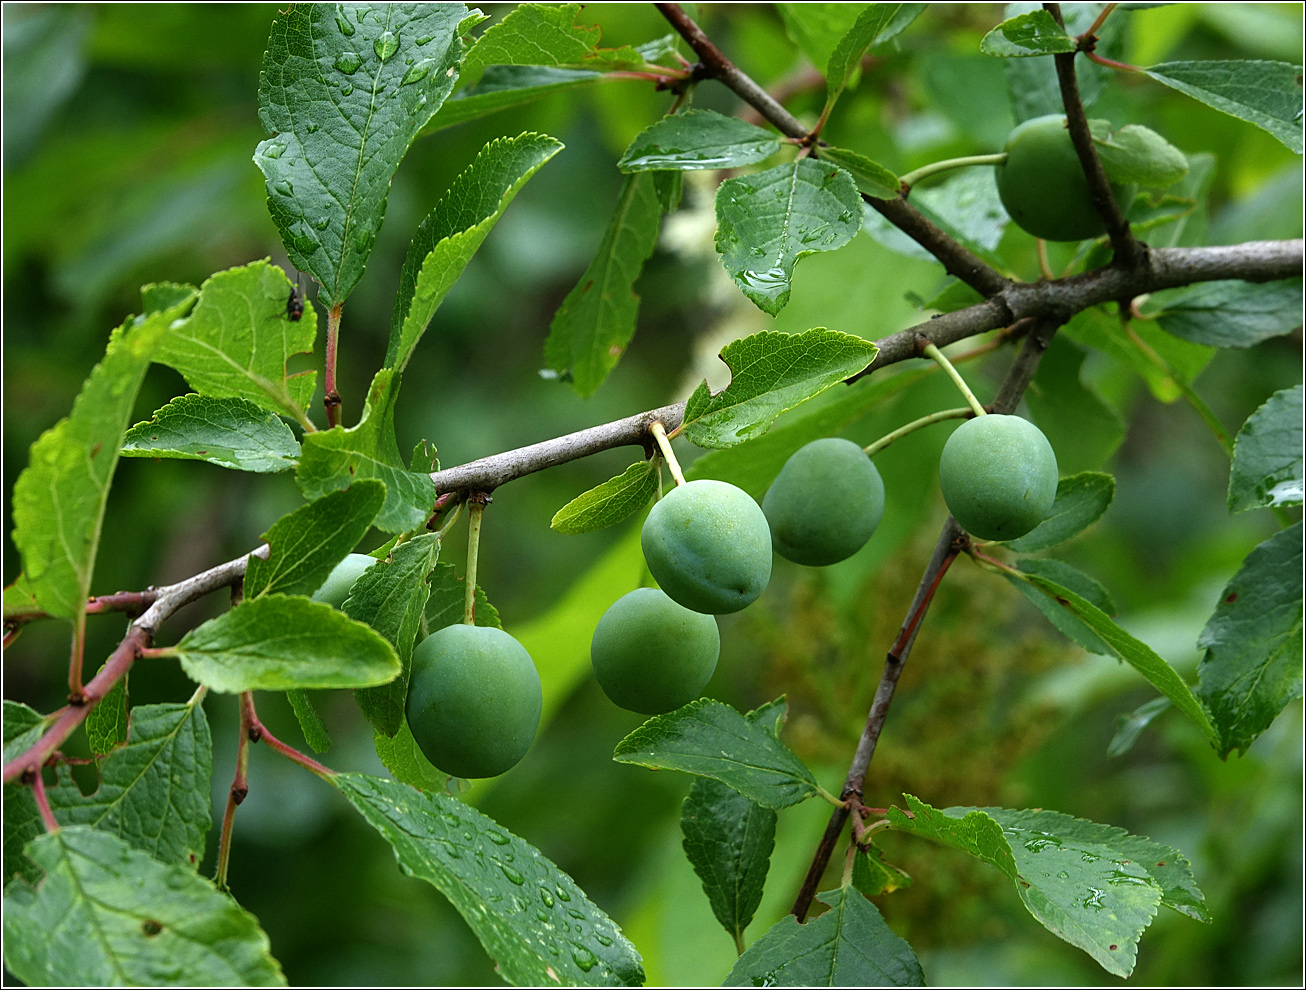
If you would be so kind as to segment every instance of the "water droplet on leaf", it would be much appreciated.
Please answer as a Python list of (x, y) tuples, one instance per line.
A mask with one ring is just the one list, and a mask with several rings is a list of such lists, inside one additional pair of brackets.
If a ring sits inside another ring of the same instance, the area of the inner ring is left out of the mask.
[(399, 38), (395, 33), (387, 30), (381, 33), (375, 40), (373, 44), (374, 51), (379, 59), (384, 62), (394, 55), (399, 47)]
[(361, 65), (361, 57), (356, 53), (351, 51), (347, 51), (340, 54), (336, 59), (334, 64), (336, 69), (348, 75), (352, 75), (358, 70)]

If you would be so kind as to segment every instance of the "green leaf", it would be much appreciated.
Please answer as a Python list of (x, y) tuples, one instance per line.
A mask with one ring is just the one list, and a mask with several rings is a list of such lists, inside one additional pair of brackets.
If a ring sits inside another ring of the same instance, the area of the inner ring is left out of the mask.
[(538, 170), (564, 147), (548, 135), (525, 133), (514, 138), (501, 138), (484, 146), (470, 167), (456, 178), (445, 195), (417, 229), (401, 272), (385, 365), (402, 372), (434, 314), (475, 253), (521, 188)]
[(403, 724), (412, 650), (419, 632), (430, 590), (427, 580), (436, 564), (440, 549), (440, 541), (436, 533), (421, 534), (397, 546), (389, 562), (381, 561), (366, 570), (353, 585), (343, 607), (346, 615), (373, 628), (393, 646), (401, 665), (400, 675), (386, 684), (357, 690), (355, 696), (363, 713), (378, 731), (392, 737)]
[(338, 427), (305, 435), (296, 481), (306, 498), (315, 500), (333, 491), (348, 487), (357, 479), (373, 478), (385, 483), (385, 503), (373, 523), (377, 528), (393, 533), (411, 531), (423, 526), (431, 514), (437, 496), (429, 475), (408, 471), (398, 450), (394, 425), (395, 404), (398, 396), (400, 377), (393, 369), (383, 368), (374, 377), (360, 422), (353, 428)]
[[(1064, 110), (1053, 58), (1005, 58), (1004, 63), (1008, 93), (1015, 122), (1019, 123), (1030, 118), (1052, 113), (1063, 114)], [(1095, 102), (1104, 88), (1106, 80), (1116, 71), (1083, 58), (1076, 58), (1075, 69), (1082, 102), (1086, 108)], [(1127, 57), (1124, 41), (1126, 18), (1114, 17), (1105, 21), (1097, 31), (1099, 40), (1095, 51), (1100, 55), (1118, 60)], [(1105, 5), (1101, 3), (1074, 3), (1061, 6), (1067, 34), (1075, 37), (1088, 29)], [(1041, 9), (1041, 4), (1034, 2), (1006, 4), (1004, 16), (1011, 18)]]
[(847, 35), (861, 13), (872, 5), (868, 3), (801, 2), (797, 3), (779, 3), (775, 5), (784, 23), (787, 35), (803, 52), (824, 76), (831, 56), (840, 40)]
[(27, 847), (27, 856), (47, 874), (36, 888), (16, 880), (6, 888), (4, 899), (4, 962), (10, 973), (28, 985), (105, 986), (211, 985), (284, 986), (285, 978), (255, 917), (186, 866), (160, 864), (108, 833), (84, 827), (70, 827), (35, 838)]
[(1247, 60), (1205, 60), (1162, 63), (1142, 70), (1153, 79), (1223, 112), (1253, 124), (1271, 134), (1296, 154), (1303, 154), (1302, 97), (1302, 66), (1283, 62)]
[(1025, 397), (1032, 418), (1052, 444), (1060, 472), (1070, 474), (1101, 467), (1123, 442), (1127, 430), (1120, 415), (1083, 381), (1082, 369), (1087, 356), (1085, 351), (1061, 333), (1051, 340)]
[(1215, 281), (1155, 294), (1148, 301), (1153, 305), (1160, 304), (1160, 311), (1154, 314), (1160, 326), (1169, 333), (1194, 343), (1219, 347), (1250, 347), (1270, 338), (1289, 333), (1302, 324), (1302, 279), (1295, 278), (1267, 283), (1250, 283), (1237, 280)]
[(190, 304), (193, 295), (175, 307), (131, 320), (112, 333), (104, 357), (84, 382), (70, 414), (46, 432), (32, 445), (29, 464), (17, 478), (12, 494), (13, 540), (22, 555), (24, 584), (43, 610), (51, 616), (73, 619), (75, 627), (82, 622), (94, 570), (107, 499), (121, 444), (140, 385), (161, 337)]
[(551, 5), (525, 3), (516, 7), (501, 21), (491, 26), (469, 50), (463, 64), (463, 72), (470, 73), (487, 65), (592, 66), (604, 69), (636, 68), (644, 64), (646, 56), (638, 49), (628, 46), (617, 49), (596, 49), (602, 32), (599, 27), (578, 25), (575, 21), (583, 6), (578, 3)]
[(999, 57), (1023, 57), (1072, 52), (1076, 51), (1076, 42), (1048, 11), (1040, 9), (1009, 18), (987, 33), (981, 42), (980, 49), (986, 54)]
[(850, 887), (817, 895), (831, 909), (803, 925), (792, 915), (787, 915), (744, 952), (727, 978), (723, 986), (925, 986), (924, 975), (912, 947), (891, 930), (873, 904)]
[(682, 170), (734, 168), (762, 161), (780, 151), (780, 141), (775, 133), (714, 111), (692, 109), (681, 113), (670, 114), (645, 129), (634, 139), (618, 162), (618, 167), (624, 172), (673, 169)]
[(263, 473), (286, 471), (295, 467), (300, 447), (289, 427), (276, 415), (266, 411), (250, 400), (239, 398), (215, 398), (191, 393), (176, 398), (155, 412), (152, 419), (129, 428), (123, 439), (122, 456), (200, 460), (235, 470)]
[(866, 897), (873, 897), (911, 886), (911, 877), (899, 868), (885, 861), (880, 849), (871, 841), (865, 848), (859, 847), (854, 859), (851, 881), (853, 886)]
[(1228, 506), (1231, 513), (1259, 507), (1302, 505), (1303, 498), (1303, 385), (1277, 392), (1250, 416), (1236, 436), (1228, 492)]
[[(1005, 263), (994, 253), (1010, 220), (1001, 202), (993, 172), (990, 168), (962, 169), (945, 181), (913, 192), (911, 201), (924, 216), (982, 258), (1001, 267)], [(925, 260), (936, 260), (921, 245), (868, 206), (863, 213), (863, 227), (876, 241), (900, 254)]]
[(127, 744), (108, 754), (99, 764), (99, 788), (84, 797), (65, 766), (58, 769), (59, 784), (48, 791), (51, 807), (61, 825), (84, 825), (110, 832), (159, 863), (186, 865), (193, 871), (204, 856), (212, 803), (211, 775), (212, 747), (209, 726), (201, 704), (138, 705), (133, 709)]
[(1098, 472), (1084, 472), (1059, 479), (1054, 505), (1047, 518), (1026, 535), (1005, 544), (1009, 549), (1023, 553), (1050, 548), (1067, 541), (1093, 524), (1104, 514), (1114, 498), (1115, 482), (1111, 475)]
[(325, 753), (330, 749), (331, 741), (327, 727), (317, 710), (309, 693), (301, 689), (288, 689), (286, 695), (303, 733), (306, 742), (313, 751), (319, 754)]
[(859, 191), (863, 194), (880, 199), (896, 199), (900, 192), (901, 186), (898, 177), (887, 168), (859, 153), (834, 147), (822, 149), (820, 153), (821, 160), (832, 162), (848, 172), (853, 178)]
[(329, 605), (300, 597), (269, 595), (249, 601), (191, 631), (173, 648), (190, 678), (216, 691), (234, 693), (252, 690), (286, 690), (292, 688), (354, 688), (385, 683), (399, 675), (401, 665), (391, 645), (370, 627), (350, 619)]
[(292, 264), (313, 276), (321, 286), (319, 298), (327, 308), (344, 302), (362, 274), (384, 214), (391, 180), (413, 139), (451, 93), (463, 51), (457, 28), (468, 11), (462, 3), (409, 4), (373, 6), (293, 5), (274, 20), (260, 76), (260, 120), (270, 136), (257, 147), (254, 160), (265, 176), (269, 210)]
[(1197, 645), (1206, 652), (1198, 668), (1198, 693), (1211, 711), (1219, 736), (1218, 748), (1222, 758), (1236, 748), (1242, 753), (1291, 701), (1303, 696), (1303, 524), (1299, 521), (1256, 547), (1221, 593), (1221, 601), (1201, 632)]
[(545, 346), (545, 365), (585, 397), (593, 394), (615, 366), (635, 331), (639, 300), (632, 287), (655, 246), (662, 209), (656, 191), (655, 173), (639, 172), (627, 176), (623, 182), (617, 207), (596, 253), (577, 285), (570, 291), (555, 314)]
[[(6, 885), (14, 875), (22, 875), (33, 883), (41, 878), (41, 871), (22, 854), (24, 846), (32, 839), (45, 831), (29, 787), (16, 782), (3, 785), (3, 878)], [(4, 698), (3, 714), (4, 763), (8, 763), (32, 747), (49, 727), (53, 719), (42, 715), (24, 704)]]
[(868, 367), (878, 353), (874, 344), (856, 336), (823, 328), (816, 328), (797, 334), (763, 331), (727, 344), (719, 355), (732, 371), (731, 383), (723, 390), (713, 395), (705, 381), (699, 384), (687, 403), (681, 430), (687, 439), (702, 447), (725, 448), (764, 434), (779, 415)]
[(557, 511), (551, 522), (551, 528), (560, 533), (571, 534), (585, 533), (615, 525), (641, 509), (657, 491), (658, 471), (653, 460), (643, 460), (631, 465), (621, 474), (581, 494)]
[(773, 734), (725, 704), (709, 699), (700, 699), (670, 713), (654, 716), (623, 739), (614, 750), (614, 761), (661, 769), (673, 769), (719, 780), (765, 808), (780, 808), (801, 802), (819, 790), (811, 771)]
[(1114, 758), (1124, 755), (1132, 748), (1143, 731), (1160, 715), (1172, 707), (1170, 700), (1164, 697), (1158, 697), (1140, 706), (1131, 713), (1118, 715), (1116, 730), (1108, 746), (1107, 755)]
[(1054, 934), (1090, 954), (1108, 973), (1127, 978), (1134, 968), (1138, 939), (1151, 921), (1164, 896), (1160, 885), (1122, 840), (1133, 838), (1122, 831), (1050, 812), (989, 809), (950, 808), (939, 811), (909, 795), (904, 795), (911, 815), (892, 807), (888, 815), (894, 829), (922, 836), (963, 851), (991, 865), (1009, 879), (1032, 916)]
[(261, 538), (270, 545), (267, 559), (250, 554), (244, 581), (244, 593), (247, 601), (267, 594), (310, 595), (320, 587), (334, 568), (358, 543), (369, 529), (385, 498), (385, 485), (373, 480), (360, 480), (346, 489), (328, 494), (282, 517)]
[(1165, 188), (1182, 180), (1188, 174), (1189, 166), (1186, 156), (1157, 133), (1141, 125), (1128, 125), (1113, 131), (1109, 122), (1102, 120), (1090, 120), (1089, 124), (1099, 158), (1108, 177), (1112, 182), (1124, 184), (1136, 183), (1149, 188)]
[[(465, 579), (457, 575), (454, 565), (446, 562), (437, 563), (430, 577), (430, 595), (425, 609), (429, 631), (434, 632), (446, 626), (464, 621)], [(483, 588), (478, 585), (476, 590), (475, 611), (475, 625), (502, 628), (497, 611), (489, 602)]]
[(907, 4), (875, 3), (860, 12), (847, 33), (843, 35), (832, 50), (826, 69), (827, 91), (824, 113), (826, 117), (843, 91), (859, 71), (862, 58), (872, 46), (900, 32), (924, 9), (925, 4)]
[(728, 179), (718, 187), (715, 202), (717, 224), (716, 247), (726, 269), (744, 294), (766, 313), (775, 316), (788, 303), (793, 267), (802, 257), (817, 252), (834, 250), (849, 242), (861, 226), (862, 202), (852, 177), (837, 166), (806, 158), (758, 172)]
[(1026, 579), (1053, 597), (1068, 613), (1084, 622), (1114, 654), (1138, 670), (1151, 684), (1172, 701), (1177, 709), (1197, 724), (1214, 743), (1218, 737), (1205, 709), (1178, 673), (1164, 660), (1143, 643), (1130, 635), (1109, 619), (1103, 610), (1062, 585), (1039, 574), (1028, 574)]
[(176, 369), (196, 392), (213, 398), (244, 398), (271, 412), (287, 415), (302, 424), (306, 422), (305, 410), (313, 395), (317, 372), (287, 374), (287, 361), (296, 354), (311, 353), (316, 336), (316, 312), (307, 305), (299, 322), (288, 320), (285, 303), (293, 286), (283, 271), (265, 260), (214, 274), (204, 283), (194, 309), (187, 319), (171, 327), (160, 343), (155, 359)]
[(127, 739), (129, 720), (128, 712), (127, 679), (125, 675), (117, 681), (86, 717), (85, 727), (91, 752), (97, 756), (104, 756)]
[(432, 765), (418, 746), (405, 717), (394, 736), (390, 737), (379, 731), (374, 732), (374, 745), (381, 762), (397, 781), (422, 790), (439, 792), (444, 790), (450, 776)]
[[(1190, 383), (1204, 369), (1216, 352), (1214, 348), (1191, 343), (1172, 336), (1148, 321), (1132, 321), (1127, 332), (1114, 314), (1109, 314), (1100, 306), (1078, 313), (1066, 326), (1065, 332), (1068, 338), (1083, 346), (1100, 350), (1126, 366), (1145, 381), (1153, 395), (1162, 402), (1172, 403), (1185, 394), (1175, 378)], [(1161, 357), (1173, 374), (1158, 365), (1135, 340), (1134, 335)]]
[(461, 802), (441, 793), (423, 793), (397, 782), (356, 774), (337, 774), (329, 780), (392, 846), (401, 870), (438, 888), (462, 915), (493, 960), (501, 977), (512, 984), (528, 986), (641, 985), (644, 977), (639, 954), (611, 920), (593, 904), (571, 878), (529, 844)]
[(13, 583), (4, 588), (3, 597), (3, 617), (5, 621), (39, 617), (45, 614), (36, 599), (34, 590), (23, 574), (19, 573)]
[(584, 87), (601, 80), (615, 78), (596, 71), (566, 69), (542, 66), (525, 65), (521, 66), (489, 66), (476, 85), (460, 91), (449, 98), (422, 131), (422, 136), (506, 109), (531, 103), (549, 94)]
[[(1031, 601), (1060, 632), (1089, 652), (1100, 655), (1113, 655), (1113, 651), (1086, 623), (1058, 603), (1054, 596), (1017, 577), (1008, 575), (1008, 579)], [(1107, 614), (1115, 614), (1116, 607), (1107, 590), (1093, 578), (1060, 561), (1023, 559), (1017, 563), (1021, 572), (1038, 574), (1073, 590)]]

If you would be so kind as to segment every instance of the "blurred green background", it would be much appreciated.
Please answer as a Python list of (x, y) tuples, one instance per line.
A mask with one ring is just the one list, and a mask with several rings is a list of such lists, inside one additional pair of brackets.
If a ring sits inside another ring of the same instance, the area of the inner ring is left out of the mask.
[[(65, 414), (113, 328), (138, 307), (143, 282), (190, 281), (264, 256), (286, 263), (251, 155), (263, 133), (257, 119), (258, 71), (274, 5), (4, 5), (4, 582), (18, 574), (7, 496), (35, 438)], [(939, 266), (891, 251), (869, 237), (799, 264), (791, 304), (774, 320), (752, 308), (729, 283), (712, 251), (714, 174), (693, 174), (640, 281), (640, 328), (619, 368), (589, 401), (538, 375), (549, 320), (597, 246), (621, 181), (614, 163), (632, 137), (667, 110), (671, 98), (642, 81), (614, 80), (418, 139), (398, 173), (367, 273), (344, 311), (340, 386), (350, 424), (383, 353), (402, 255), (419, 221), (487, 139), (531, 129), (559, 136), (567, 149), (526, 186), (441, 309), (408, 372), (398, 422), (400, 449), (429, 438), (447, 466), (681, 399), (705, 373), (720, 383), (719, 346), (749, 331), (827, 326), (875, 339), (926, 318), (913, 302), (943, 285)], [(1154, 696), (1133, 670), (1068, 645), (1013, 588), (961, 561), (944, 582), (910, 662), (867, 784), (868, 804), (892, 804), (906, 790), (933, 804), (1052, 808), (1154, 837), (1188, 854), (1216, 921), (1209, 927), (1164, 911), (1140, 941), (1137, 984), (1300, 984), (1302, 961), (1302, 707), (1294, 704), (1245, 756), (1220, 762), (1191, 727), (1169, 713), (1120, 758), (1106, 755), (1120, 718)], [(619, 591), (641, 579), (636, 522), (587, 536), (558, 536), (547, 525), (556, 508), (638, 456), (619, 450), (522, 479), (496, 493), (481, 549), (481, 579), (509, 629), (533, 648), (553, 709), (533, 750), (517, 768), (467, 797), (558, 862), (636, 941), (652, 984), (720, 983), (735, 957), (679, 847), (678, 817), (689, 779), (611, 763), (612, 746), (642, 720), (609, 704), (588, 673), (588, 628)], [(1268, 511), (1229, 517), (1223, 504), (1228, 462), (1195, 413), (1159, 380), (1151, 388), (1129, 363), (1078, 346), (1093, 333), (1087, 317), (1058, 338), (1024, 410), (1046, 426), (1065, 471), (1102, 468), (1117, 476), (1118, 498), (1102, 522), (1056, 555), (1099, 578), (1117, 597), (1121, 624), (1191, 676), (1199, 630), (1244, 555), (1277, 528)], [(321, 782), (254, 746), (250, 795), (238, 814), (230, 883), (240, 902), (259, 917), (292, 984), (496, 984), (492, 967), (459, 917), (430, 886), (400, 875), (387, 846)], [(819, 572), (778, 561), (771, 588), (753, 608), (722, 620), (723, 656), (708, 693), (745, 709), (786, 692), (791, 703), (787, 740), (837, 792), (890, 643), (944, 517), (934, 467), (950, 426), (934, 426), (878, 457), (890, 498), (881, 532), (853, 559)], [(1002, 62), (979, 55), (978, 39), (1003, 16), (1000, 5), (933, 5), (840, 104), (824, 136), (901, 172), (940, 158), (997, 150), (1011, 124)], [(877, 901), (892, 926), (913, 944), (932, 984), (1102, 984), (1115, 980), (1033, 922), (997, 874), (955, 853), (890, 834), (884, 847), (916, 883)], [(98, 593), (175, 581), (250, 549), (271, 523), (301, 502), (291, 476), (247, 476), (196, 462), (120, 462), (93, 586)], [(1188, 154), (1214, 156), (1203, 203), (1177, 243), (1301, 236), (1301, 162), (1265, 133), (1141, 78), (1113, 76), (1091, 115), (1152, 126)], [(1181, 5), (1117, 14), (1124, 60), (1140, 64), (1187, 58), (1301, 59), (1301, 5)], [(791, 90), (790, 109), (814, 120), (825, 95), (769, 5), (703, 5), (708, 33), (759, 82)], [(1273, 391), (1301, 381), (1301, 331), (1245, 351), (1182, 351), (1200, 393), (1231, 432)], [(50, 711), (66, 691), (67, 627), (51, 622), (26, 629), (4, 660), (4, 695)], [(784, 915), (826, 818), (816, 801), (782, 813), (767, 894), (748, 941)], [(925, 375), (847, 431), (861, 443), (957, 399), (940, 375)], [(334, 767), (384, 773), (350, 696), (325, 696)], [(604, 44), (643, 43), (668, 30), (651, 5), (589, 5), (580, 17), (603, 27)], [(209, 696), (215, 744), (212, 854), (235, 755), (235, 702)], [(192, 688), (173, 664), (133, 671), (132, 703), (184, 699)], [(1011, 227), (991, 247), (1021, 278), (1037, 278), (1032, 238)], [(174, 371), (155, 365), (139, 399), (138, 419), (186, 389)], [(1007, 348), (968, 368), (982, 399), (990, 399), (1012, 353)], [(282, 696), (258, 698), (268, 726), (293, 744), (301, 737)], [(122, 618), (92, 618), (87, 657), (106, 656), (123, 632)], [(192, 606), (164, 629), (167, 643), (224, 606), (217, 599)], [(734, 97), (709, 82), (694, 104), (733, 113)], [(461, 533), (444, 552), (461, 567)]]

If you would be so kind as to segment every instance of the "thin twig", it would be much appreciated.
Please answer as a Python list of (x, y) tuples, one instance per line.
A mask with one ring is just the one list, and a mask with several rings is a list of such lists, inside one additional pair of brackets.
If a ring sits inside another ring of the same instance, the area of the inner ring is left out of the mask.
[(43, 776), (39, 768), (32, 776), (31, 784), (34, 800), (39, 812), (44, 827), (47, 832), (58, 831), (60, 827), (53, 813), (46, 790)]
[(242, 803), (248, 793), (248, 760), (252, 726), (248, 713), (253, 710), (252, 692), (245, 692), (240, 695), (237, 765), (233, 781), (229, 791), (221, 829), (215, 881), (219, 889), (225, 890), (229, 887), (227, 881), (236, 807)]
[(342, 401), (337, 388), (336, 374), (339, 330), (343, 303), (337, 303), (329, 309), (324, 368), (324, 405), (329, 429), (338, 425), (340, 408)]

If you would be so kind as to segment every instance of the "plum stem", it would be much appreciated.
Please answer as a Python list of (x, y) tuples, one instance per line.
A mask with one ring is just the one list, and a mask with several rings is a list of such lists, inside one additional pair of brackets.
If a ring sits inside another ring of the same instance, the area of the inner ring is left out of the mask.
[(887, 447), (896, 440), (921, 428), (937, 422), (958, 418), (970, 418), (974, 416), (974, 410), (968, 406), (948, 409), (929, 414), (906, 424), (885, 435), (864, 448), (867, 455), (872, 456)]
[(922, 166), (898, 178), (903, 187), (910, 188), (926, 177), (959, 167), (982, 165), (999, 165), (1005, 163), (1007, 156), (1006, 152), (969, 156), (943, 160)]
[(464, 624), (475, 625), (476, 586), (481, 525), (485, 504), (481, 499), (473, 497), (469, 502), (469, 523), (468, 546), (464, 616)]
[(970, 390), (958, 371), (934, 343), (928, 341), (922, 349), (924, 355), (929, 357), (939, 364), (952, 380), (964, 397), (976, 416), (986, 415), (987, 411)]
[(655, 421), (649, 426), (650, 431), (657, 443), (678, 486), (686, 485), (686, 480), (672, 449), (663, 424), (659, 421)]

